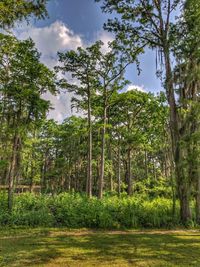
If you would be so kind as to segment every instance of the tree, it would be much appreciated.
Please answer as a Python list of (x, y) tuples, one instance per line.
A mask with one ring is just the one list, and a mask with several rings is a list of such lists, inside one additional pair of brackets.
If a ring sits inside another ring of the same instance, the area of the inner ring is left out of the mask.
[[(189, 203), (190, 197), (190, 186), (188, 186), (188, 176), (184, 171), (182, 167), (182, 162), (184, 159), (184, 152), (181, 145), (181, 137), (179, 125), (180, 125), (178, 110), (175, 94), (175, 90), (173, 78), (173, 71), (171, 53), (171, 49), (173, 49), (173, 40), (174, 36), (170, 34), (175, 16), (175, 12), (178, 8), (181, 9), (181, 1), (177, 0), (170, 1), (172, 0), (157, 1), (149, 0), (131, 1), (127, 0), (123, 1), (104, 0), (102, 8), (104, 12), (112, 12), (116, 11), (119, 17), (112, 20), (111, 18), (105, 26), (107, 30), (115, 32), (117, 39), (125, 45), (130, 42), (136, 42), (140, 46), (145, 45), (150, 48), (158, 51), (161, 65), (164, 65), (165, 88), (168, 102), (170, 109), (170, 126), (174, 160), (175, 162), (175, 168), (178, 192), (180, 201), (180, 213), (182, 222), (185, 223), (191, 218)], [(97, 0), (99, 3), (101, 0)]]
[(14, 181), (16, 176), (16, 171), (20, 167), (16, 165), (20, 163), (20, 154), (23, 143), (23, 140), (26, 135), (28, 130), (32, 125), (45, 116), (50, 107), (50, 103), (41, 97), (46, 91), (55, 92), (55, 86), (54, 82), (55, 76), (53, 72), (51, 71), (38, 60), (40, 56), (37, 50), (35, 49), (34, 44), (31, 40), (19, 41), (14, 37), (8, 35), (0, 34), (0, 91), (1, 93), (2, 119), (6, 124), (7, 128), (10, 133), (12, 147), (10, 151), (9, 162), (7, 173), (7, 178), (9, 185), (9, 200), (8, 204), (11, 211), (12, 207), (12, 201)]
[[(110, 111), (110, 115), (111, 121), (114, 126), (113, 130), (114, 138), (117, 138), (117, 146), (119, 146), (117, 150), (117, 160), (119, 160), (119, 151), (124, 154), (126, 183), (127, 183), (127, 191), (130, 196), (133, 192), (133, 170), (136, 178), (137, 167), (134, 168), (133, 160), (136, 161), (136, 156), (137, 152), (143, 150), (148, 151), (148, 146), (151, 147), (151, 150), (157, 146), (156, 142), (160, 143), (161, 136), (165, 135), (164, 134), (164, 126), (166, 122), (166, 107), (164, 107), (162, 97), (155, 97), (149, 93), (134, 90), (123, 93), (116, 94), (111, 106)], [(147, 176), (144, 178), (148, 179), (148, 175), (146, 170), (145, 175), (140, 172), (140, 176)], [(145, 158), (145, 168), (147, 168), (147, 163)], [(120, 162), (117, 163), (119, 169), (119, 165), (120, 167)]]
[(107, 118), (107, 111), (110, 99), (113, 93), (123, 87), (125, 83), (123, 76), (125, 69), (128, 65), (136, 60), (138, 51), (134, 50), (130, 53), (121, 53), (120, 55), (116, 52), (115, 43), (110, 44), (110, 51), (105, 54), (102, 50), (103, 42), (96, 42), (95, 44), (85, 50), (79, 47), (77, 52), (71, 51), (64, 53), (60, 53), (59, 55), (61, 63), (64, 63), (64, 67), (57, 67), (57, 69), (66, 72), (71, 72), (73, 77), (77, 79), (80, 83), (80, 86), (73, 83), (67, 83), (65, 79), (60, 82), (61, 87), (67, 88), (69, 92), (74, 92), (82, 98), (80, 99), (72, 99), (83, 109), (87, 109), (88, 123), (88, 167), (87, 192), (90, 197), (91, 193), (91, 186), (92, 164), (92, 126), (91, 122), (92, 106), (92, 102), (96, 93), (100, 94), (96, 96), (96, 103), (98, 102), (97, 106), (100, 106), (102, 122), (101, 158), (99, 185), (99, 198), (102, 198), (103, 192), (104, 169), (105, 161), (105, 141)]
[(116, 52), (113, 50), (105, 54), (101, 50), (99, 46), (98, 55), (98, 60), (95, 71), (98, 75), (99, 83), (98, 89), (99, 95), (97, 98), (98, 106), (100, 106), (100, 114), (102, 126), (101, 135), (101, 160), (100, 167), (99, 188), (98, 197), (101, 199), (103, 195), (104, 180), (105, 162), (105, 155), (106, 135), (107, 121), (108, 117), (107, 113), (110, 103), (113, 94), (119, 90), (122, 89), (126, 82), (123, 76), (126, 66), (133, 61), (122, 60), (122, 58), (118, 58)]
[(14, 26), (15, 21), (16, 22), (22, 22), (24, 19), (28, 21), (31, 16), (34, 16), (39, 19), (44, 18), (47, 16), (46, 4), (48, 0), (30, 0), (32, 1), (26, 0), (2, 0), (0, 3), (0, 28), (6, 29), (11, 27)]
[(124, 51), (122, 48), (121, 53), (118, 53), (117, 48), (117, 44), (115, 41), (109, 44), (109, 48), (110, 50), (106, 53), (102, 52), (101, 46), (102, 46), (101, 42), (97, 52), (97, 56), (98, 60), (95, 70), (98, 76), (99, 85), (98, 88), (98, 95), (96, 101), (99, 108), (102, 126), (101, 139), (101, 162), (100, 167), (99, 186), (99, 190), (98, 197), (101, 199), (103, 195), (104, 180), (105, 162), (105, 155), (106, 135), (106, 131), (108, 120), (108, 110), (112, 100), (112, 96), (126, 85), (129, 82), (125, 80), (124, 76), (125, 68), (132, 63), (137, 63), (137, 55), (141, 52), (142, 48), (138, 48), (131, 44), (130, 46), (133, 50)]
[(182, 17), (173, 28), (173, 33), (176, 37), (174, 39), (173, 52), (177, 62), (174, 72), (174, 81), (179, 97), (179, 114), (181, 121), (180, 133), (182, 141), (182, 145), (187, 155), (185, 158), (183, 166), (189, 178), (189, 182), (190, 188), (193, 182), (195, 188), (196, 208), (196, 214), (197, 222), (200, 223), (200, 190), (199, 157), (199, 131), (200, 133), (199, 124), (199, 111), (200, 107), (199, 102), (199, 82), (200, 74), (199, 76), (200, 64), (199, 44), (200, 38), (199, 31), (200, 21), (199, 17), (200, 5), (198, 1), (189, 0), (185, 2)]
[(70, 192), (72, 191), (81, 192), (85, 191), (85, 177), (86, 175), (85, 168), (87, 164), (87, 120), (79, 117), (71, 116), (63, 121), (60, 125), (53, 120), (47, 120), (43, 122), (38, 135), (38, 148), (37, 150), (40, 154), (37, 159), (41, 171), (39, 175), (43, 193), (49, 193), (56, 194), (67, 191)]
[[(57, 67), (57, 70), (60, 70), (64, 73), (71, 73), (73, 79), (71, 83), (66, 81), (66, 79), (62, 79), (60, 82), (60, 86), (67, 89), (69, 92), (73, 92), (79, 98), (73, 98), (73, 102), (76, 102), (79, 108), (87, 110), (88, 134), (88, 165), (87, 178), (86, 191), (88, 196), (91, 197), (92, 195), (92, 100), (96, 92), (97, 84), (98, 80), (96, 70), (98, 51), (99, 53), (100, 44), (98, 41), (97, 43), (85, 49), (81, 48), (77, 48), (77, 52), (73, 51), (69, 51), (65, 53), (59, 53), (59, 61), (64, 65), (61, 67)], [(76, 85), (78, 80), (79, 85)]]

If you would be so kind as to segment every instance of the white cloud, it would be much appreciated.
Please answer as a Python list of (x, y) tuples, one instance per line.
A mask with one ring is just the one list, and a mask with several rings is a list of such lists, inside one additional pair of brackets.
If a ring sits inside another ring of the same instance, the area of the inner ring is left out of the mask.
[(16, 30), (16, 33), (19, 39), (26, 39), (30, 37), (32, 38), (36, 45), (36, 46), (43, 56), (47, 55), (50, 56), (55, 56), (58, 50), (59, 51), (63, 51), (69, 49), (75, 49), (80, 46), (83, 46), (83, 41), (80, 35), (74, 33), (67, 25), (60, 21), (55, 21), (55, 22), (48, 26), (44, 27), (37, 27), (31, 26), (20, 29), (20, 28)]
[[(29, 38), (32, 38), (38, 50), (41, 54), (41, 61), (45, 64), (52, 70), (55, 66), (59, 64), (57, 57), (57, 51), (63, 51), (72, 49), (76, 49), (79, 47), (84, 47), (84, 42), (81, 35), (74, 33), (67, 25), (60, 21), (55, 21), (55, 22), (45, 27), (37, 27), (30, 25), (28, 26), (24, 24), (24, 25), (14, 30), (15, 35), (21, 40)], [(71, 98), (72, 94), (61, 92), (57, 97), (52, 95), (49, 93), (45, 94), (44, 98), (50, 101), (52, 105), (53, 110), (51, 110), (49, 114), (49, 118), (53, 118), (60, 122), (67, 116), (72, 115), (71, 108)]]
[(36, 27), (32, 25), (27, 26), (25, 25), (14, 30), (15, 35), (16, 34), (19, 39), (26, 39), (31, 37), (35, 43), (38, 50), (42, 53), (42, 57), (54, 57), (58, 51), (70, 50), (71, 49), (76, 49), (79, 47), (86, 47), (91, 44), (100, 39), (104, 44), (103, 49), (106, 53), (109, 50), (108, 43), (113, 41), (114, 37), (112, 34), (102, 30), (97, 32), (94, 36), (92, 42), (88, 40), (86, 42), (81, 34), (75, 34), (66, 24), (61, 21), (55, 21), (55, 22), (45, 27)]
[(143, 85), (142, 86), (131, 84), (127, 86), (126, 91), (130, 91), (135, 90), (143, 92), (147, 92), (146, 91)]
[(62, 122), (65, 117), (68, 116), (72, 115), (71, 106), (71, 102), (70, 104), (71, 99), (71, 95), (70, 94), (66, 92), (67, 93), (62, 93), (56, 96), (51, 95), (50, 93), (46, 93), (44, 96), (44, 98), (49, 100), (52, 104), (52, 111), (51, 109), (48, 116), (50, 119), (54, 119), (59, 122)]
[(102, 48), (102, 52), (106, 53), (109, 52), (110, 48), (109, 50), (109, 43), (113, 41), (114, 40), (114, 36), (110, 33), (105, 31), (100, 31), (96, 33), (94, 37), (94, 42), (98, 40), (101, 40), (104, 44)]
[[(63, 51), (73, 49), (73, 50), (79, 47), (86, 47), (98, 40), (101, 40), (104, 44), (101, 50), (105, 53), (109, 51), (108, 43), (114, 40), (113, 35), (109, 33), (104, 31), (100, 31), (95, 34), (92, 41), (85, 41), (82, 35), (74, 33), (68, 26), (61, 21), (56, 21), (48, 26), (42, 27), (36, 27), (32, 25), (21, 24), (21, 26), (15, 29), (14, 33), (19, 39), (24, 40), (22, 39), (32, 38), (38, 50), (41, 54), (41, 61), (45, 64), (51, 69), (55, 66), (59, 64), (57, 57), (57, 51)], [(66, 116), (72, 115), (71, 108), (71, 100), (72, 94), (65, 92), (66, 93), (61, 92), (58, 97), (54, 96), (49, 93), (45, 94), (44, 98), (52, 102), (52, 106), (54, 109), (49, 112), (49, 118), (53, 118), (58, 121), (62, 121)]]

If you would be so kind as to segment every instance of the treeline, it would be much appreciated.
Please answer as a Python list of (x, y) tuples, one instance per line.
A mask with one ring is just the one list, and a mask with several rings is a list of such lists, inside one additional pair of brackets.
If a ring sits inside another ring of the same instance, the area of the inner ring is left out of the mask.
[[(145, 93), (134, 91), (125, 93), (117, 94), (113, 100), (113, 106), (110, 106), (108, 114), (109, 123), (106, 124), (105, 151), (102, 159), (102, 122), (101, 118), (93, 118), (92, 143), (92, 166), (91, 195), (99, 195), (102, 186), (104, 191), (117, 191), (119, 194), (125, 190), (130, 196), (133, 192), (133, 183), (138, 182), (159, 184), (160, 179), (166, 177), (168, 182), (170, 182), (170, 154), (168, 142), (168, 137), (164, 135), (165, 130), (166, 108), (159, 99)], [(18, 175), (16, 177), (18, 184), (25, 184), (30, 185), (30, 189), (35, 184), (41, 184), (43, 192), (48, 192), (57, 193), (65, 191), (85, 192), (89, 193), (88, 189), (89, 185), (87, 178), (88, 165), (90, 164), (88, 157), (88, 124), (85, 118), (72, 116), (66, 119), (61, 125), (52, 120), (43, 122), (40, 128), (35, 129), (24, 139), (22, 151), (21, 164)], [(104, 160), (103, 187), (99, 180), (102, 160)], [(126, 124), (130, 124), (128, 130)], [(133, 102), (136, 104), (134, 108)]]
[[(102, 11), (107, 12), (117, 12), (117, 18), (106, 23), (105, 28), (116, 35), (116, 39), (110, 43), (106, 53), (103, 48), (103, 43), (99, 41), (87, 48), (79, 48), (75, 51), (68, 51), (64, 53), (58, 53), (59, 66), (55, 66), (54, 72), (50, 70), (40, 62), (40, 56), (32, 40), (20, 41), (5, 31), (17, 21), (27, 19), (32, 15), (42, 19), (46, 14), (45, 1), (21, 1), (19, 12), (8, 1), (2, 1), (0, 8), (0, 27), (5, 30), (0, 35), (0, 88), (1, 92), (0, 107), (1, 128), (0, 133), (1, 166), (0, 173), (1, 184), (8, 184), (8, 207), (12, 210), (14, 188), (18, 184), (28, 184), (31, 190), (35, 184), (40, 185), (42, 192), (55, 194), (67, 191), (85, 192), (89, 198), (96, 195), (101, 199), (107, 191), (119, 194), (125, 191), (130, 196), (136, 193), (145, 194), (150, 197), (161, 196), (173, 198), (173, 214), (175, 215), (176, 197), (180, 200), (180, 221), (185, 224), (192, 219), (190, 204), (193, 198), (196, 203), (196, 223), (200, 222), (200, 192), (199, 145), (200, 135), (199, 126), (200, 122), (199, 85), (199, 50), (200, 3), (194, 0), (178, 1), (138, 1), (134, 3), (127, 1), (102, 0)], [(157, 75), (162, 79), (165, 92), (156, 96), (152, 94), (135, 90), (125, 91), (128, 82), (124, 77), (126, 66), (135, 63), (140, 73), (138, 57), (147, 48), (156, 51)], [(43, 94), (48, 91), (55, 94), (61, 89), (73, 93), (72, 107), (78, 110), (80, 115), (67, 118), (60, 124), (46, 118), (50, 108), (50, 103), (43, 99)]]

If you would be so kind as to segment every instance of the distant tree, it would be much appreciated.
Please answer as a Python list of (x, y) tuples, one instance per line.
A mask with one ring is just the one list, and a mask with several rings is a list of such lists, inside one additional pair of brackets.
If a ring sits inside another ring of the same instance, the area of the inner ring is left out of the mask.
[[(166, 109), (163, 105), (163, 100), (155, 97), (148, 93), (134, 90), (123, 93), (116, 94), (112, 101), (112, 104), (110, 108), (110, 121), (113, 125), (113, 131), (115, 138), (117, 138), (118, 153), (120, 152), (125, 155), (124, 159), (126, 163), (125, 166), (126, 166), (125, 175), (127, 186), (127, 192), (130, 196), (133, 192), (133, 176), (132, 172), (133, 168), (133, 159), (136, 160), (134, 157), (138, 151), (145, 149), (145, 152), (147, 152), (149, 146), (153, 150), (161, 139), (164, 132), (164, 127), (166, 119)], [(145, 171), (146, 178), (148, 178), (147, 169)], [(145, 162), (145, 168), (147, 168), (147, 162)], [(120, 162), (117, 163), (119, 169), (119, 165), (120, 167)], [(135, 177), (137, 171), (135, 168)], [(119, 161), (119, 154), (117, 158)]]
[(79, 47), (77, 52), (71, 51), (59, 54), (60, 62), (65, 64), (63, 67), (57, 67), (58, 70), (62, 70), (64, 73), (68, 72), (72, 73), (72, 77), (77, 79), (81, 84), (77, 86), (74, 82), (70, 83), (65, 80), (61, 80), (60, 86), (68, 89), (68, 91), (73, 92), (81, 98), (72, 99), (82, 108), (82, 110), (86, 109), (88, 118), (88, 165), (87, 192), (90, 197), (91, 193), (92, 160), (92, 129), (91, 124), (92, 106), (97, 105), (92, 110), (98, 109), (101, 114), (99, 114), (102, 119), (101, 162), (100, 166), (99, 189), (99, 198), (102, 198), (103, 192), (104, 175), (105, 155), (105, 142), (107, 118), (107, 111), (112, 94), (123, 87), (126, 83), (123, 76), (125, 70), (127, 66), (135, 61), (140, 50), (136, 48), (129, 53), (122, 53), (118, 54), (116, 50), (116, 44), (114, 41), (109, 48), (111, 50), (104, 54), (103, 47), (103, 43), (99, 41), (85, 50)]
[(120, 89), (124, 88), (128, 81), (124, 78), (124, 74), (127, 66), (133, 63), (138, 63), (137, 59), (138, 53), (139, 55), (143, 48), (139, 48), (133, 44), (130, 45), (131, 49), (129, 50), (125, 50), (124, 51), (122, 47), (120, 54), (118, 50), (118, 45), (115, 41), (109, 44), (109, 49), (107, 53), (102, 52), (101, 45), (97, 51), (98, 59), (97, 65), (95, 70), (98, 76), (99, 82), (98, 90), (98, 94), (96, 98), (97, 116), (100, 115), (101, 119), (102, 126), (101, 137), (101, 162), (100, 166), (99, 187), (99, 198), (102, 198), (103, 194), (104, 177), (105, 165), (105, 158), (106, 136), (106, 130), (108, 127), (108, 110), (112, 102), (112, 98)]
[(59, 53), (59, 61), (64, 65), (56, 68), (64, 73), (70, 73), (73, 78), (71, 82), (65, 79), (61, 79), (60, 83), (60, 87), (67, 89), (70, 92), (74, 92), (75, 96), (72, 101), (74, 105), (75, 102), (78, 108), (87, 111), (88, 133), (88, 159), (86, 191), (87, 194), (90, 198), (92, 195), (92, 104), (93, 98), (96, 92), (98, 85), (98, 77), (96, 72), (96, 68), (98, 59), (99, 43), (97, 43), (85, 49), (81, 48), (78, 48), (77, 51), (69, 51), (65, 53)]

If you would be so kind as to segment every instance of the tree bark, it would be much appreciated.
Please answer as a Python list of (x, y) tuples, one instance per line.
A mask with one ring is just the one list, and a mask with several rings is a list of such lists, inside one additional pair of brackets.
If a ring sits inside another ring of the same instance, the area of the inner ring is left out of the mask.
[(8, 174), (8, 181), (9, 185), (8, 190), (8, 207), (9, 211), (12, 211), (13, 201), (14, 183), (15, 175), (15, 171), (17, 156), (19, 145), (20, 138), (19, 137), (16, 132), (13, 139), (13, 146), (11, 159)]
[(128, 151), (128, 170), (127, 168), (128, 172), (128, 195), (131, 196), (132, 194), (132, 180), (131, 165), (131, 149), (129, 146)]
[(99, 186), (99, 191), (98, 196), (100, 200), (103, 196), (104, 177), (105, 160), (105, 138), (106, 130), (107, 114), (107, 109), (105, 105), (104, 108), (103, 123), (102, 134), (101, 151), (101, 160), (100, 169)]
[(90, 89), (88, 89), (88, 162), (87, 179), (86, 188), (86, 192), (89, 198), (92, 197), (92, 131), (91, 114), (91, 104)]
[[(110, 166), (109, 175), (109, 188), (110, 192), (113, 192), (113, 171), (112, 173), (113, 169), (113, 165)], [(113, 162), (112, 148), (111, 145), (111, 139), (108, 139), (107, 145), (108, 149), (108, 157), (110, 162)], [(111, 135), (111, 134), (109, 130), (109, 135)]]
[(120, 153), (121, 155), (120, 151), (121, 153), (120, 148), (120, 144), (118, 144), (118, 157), (117, 155), (118, 161), (117, 159), (118, 163), (118, 170), (117, 174), (118, 188), (118, 196), (120, 196), (121, 190), (121, 159), (120, 155), (121, 157)]
[(148, 178), (148, 162), (147, 155), (147, 151), (146, 148), (144, 152), (145, 158), (145, 176), (147, 180)]
[(173, 219), (175, 222), (176, 210), (176, 189), (175, 184), (176, 186), (175, 182), (174, 177), (175, 179), (174, 163), (173, 156), (171, 150), (168, 151), (169, 157), (169, 164), (170, 176), (169, 174), (171, 183), (172, 197), (172, 213)]
[(200, 171), (198, 166), (197, 180), (196, 183), (196, 220), (197, 224), (200, 224)]
[(166, 87), (167, 97), (170, 108), (170, 127), (172, 142), (172, 148), (174, 156), (175, 168), (175, 172), (178, 190), (178, 192), (180, 203), (180, 212), (181, 222), (186, 225), (187, 221), (191, 219), (190, 204), (189, 202), (190, 198), (190, 185), (187, 178), (184, 173), (182, 163), (183, 159), (182, 154), (183, 156), (183, 151), (181, 151), (180, 142), (179, 124), (176, 104), (175, 99), (173, 84), (172, 73), (170, 59), (170, 54), (169, 49), (165, 47), (164, 50), (164, 54), (166, 74)]
[(189, 203), (190, 197), (190, 190), (184, 183), (179, 190), (180, 207), (181, 222), (185, 225), (191, 218), (191, 212)]
[(47, 150), (44, 155), (43, 164), (42, 163), (41, 178), (41, 192), (44, 193), (46, 192), (47, 186), (46, 180), (47, 164), (47, 152), (48, 154)]

